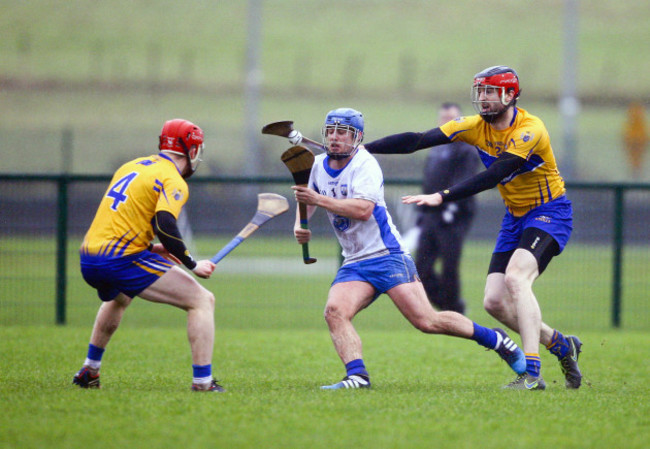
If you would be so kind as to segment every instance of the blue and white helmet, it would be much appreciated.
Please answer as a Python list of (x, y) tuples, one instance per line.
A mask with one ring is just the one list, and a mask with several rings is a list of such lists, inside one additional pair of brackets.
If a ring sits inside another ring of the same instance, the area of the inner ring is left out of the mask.
[[(363, 140), (364, 122), (363, 115), (359, 111), (349, 108), (339, 108), (329, 112), (326, 117), (324, 125), (322, 129), (322, 134), (323, 144), (329, 157), (333, 159), (344, 159), (351, 156), (356, 150)], [(334, 153), (330, 151), (328, 132), (335, 132), (340, 129), (343, 129), (353, 134), (353, 142), (350, 146), (350, 151)]]

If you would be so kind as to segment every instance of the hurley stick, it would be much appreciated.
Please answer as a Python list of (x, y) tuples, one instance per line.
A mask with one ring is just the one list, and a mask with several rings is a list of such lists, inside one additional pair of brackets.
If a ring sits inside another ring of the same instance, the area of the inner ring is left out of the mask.
[[(310, 174), (314, 161), (314, 154), (306, 148), (299, 146), (293, 146), (284, 152), (281, 156), (282, 162), (287, 166), (293, 177), (295, 184), (299, 186), (307, 186)], [(307, 208), (305, 204), (298, 202), (300, 225), (302, 229), (308, 229), (308, 219)], [(313, 264), (317, 259), (309, 257), (309, 252), (308, 243), (302, 244), (303, 260), (305, 264)]]
[(265, 134), (274, 135), (288, 138), (293, 145), (302, 145), (312, 151), (323, 152), (325, 149), (322, 144), (303, 136), (299, 131), (294, 129), (293, 125), (293, 121), (281, 121), (279, 122), (269, 123), (262, 128), (262, 133)]
[(256, 213), (248, 224), (240, 231), (238, 235), (234, 238), (213, 257), (209, 260), (216, 264), (228, 254), (244, 240), (252, 234), (264, 224), (273, 218), (284, 213), (289, 209), (288, 201), (283, 196), (272, 193), (262, 193), (258, 195), (258, 203)]

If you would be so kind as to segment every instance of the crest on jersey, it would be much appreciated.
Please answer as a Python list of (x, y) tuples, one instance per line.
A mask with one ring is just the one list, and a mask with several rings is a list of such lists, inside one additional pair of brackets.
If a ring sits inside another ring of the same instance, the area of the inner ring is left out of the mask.
[(534, 135), (534, 134), (529, 131), (525, 131), (527, 132), (523, 132), (521, 136), (522, 141), (525, 143), (533, 139)]
[(347, 197), (348, 195), (348, 188), (347, 184), (343, 184), (340, 186), (340, 190), (343, 197)]
[(183, 193), (182, 191), (178, 189), (174, 189), (172, 196), (176, 201), (181, 201), (183, 198)]
[(346, 231), (350, 226), (350, 219), (346, 217), (335, 215), (333, 221), (333, 227), (339, 231)]

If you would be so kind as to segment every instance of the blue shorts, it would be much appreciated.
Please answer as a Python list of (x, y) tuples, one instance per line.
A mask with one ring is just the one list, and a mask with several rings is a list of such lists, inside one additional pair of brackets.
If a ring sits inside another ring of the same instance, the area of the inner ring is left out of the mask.
[(415, 264), (410, 254), (389, 254), (388, 255), (360, 261), (344, 265), (338, 271), (332, 285), (343, 282), (356, 281), (366, 282), (372, 285), (376, 289), (375, 299), (381, 294), (400, 284), (409, 283), (419, 279)]
[(537, 207), (521, 217), (515, 217), (511, 214), (507, 212), (503, 219), (501, 229), (498, 235), (494, 251), (495, 253), (511, 251), (517, 248), (523, 232), (526, 228), (533, 227), (541, 229), (553, 237), (557, 242), (559, 246), (559, 252), (561, 252), (568, 242), (573, 228), (572, 215), (572, 204), (564, 195), (550, 202)]
[(171, 262), (159, 255), (146, 250), (145, 251), (122, 257), (109, 258), (104, 256), (95, 256), (81, 253), (81, 273), (86, 282), (97, 290), (99, 298), (103, 301), (112, 301), (120, 292), (132, 298), (136, 296), (156, 281), (174, 266)]

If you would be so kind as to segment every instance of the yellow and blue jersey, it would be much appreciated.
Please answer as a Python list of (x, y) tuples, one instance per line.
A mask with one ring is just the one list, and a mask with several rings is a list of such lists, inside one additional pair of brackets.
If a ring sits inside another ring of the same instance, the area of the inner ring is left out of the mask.
[(81, 247), (81, 254), (110, 258), (127, 256), (147, 249), (154, 237), (152, 221), (157, 211), (167, 211), (177, 218), (188, 197), (188, 187), (172, 160), (163, 154), (158, 154), (133, 160), (121, 166), (115, 173), (103, 197), (91, 226), (87, 232)]
[(550, 137), (542, 120), (520, 108), (515, 108), (511, 126), (504, 130), (496, 130), (482, 119), (479, 115), (458, 118), (447, 123), (439, 128), (453, 141), (462, 141), (475, 146), (479, 152), (482, 161), (487, 168), (503, 153), (508, 152), (527, 160), (524, 166), (500, 182), (498, 187), (508, 211), (516, 217), (522, 216), (532, 209), (549, 202), (565, 194), (564, 181), (559, 172), (550, 142)]

